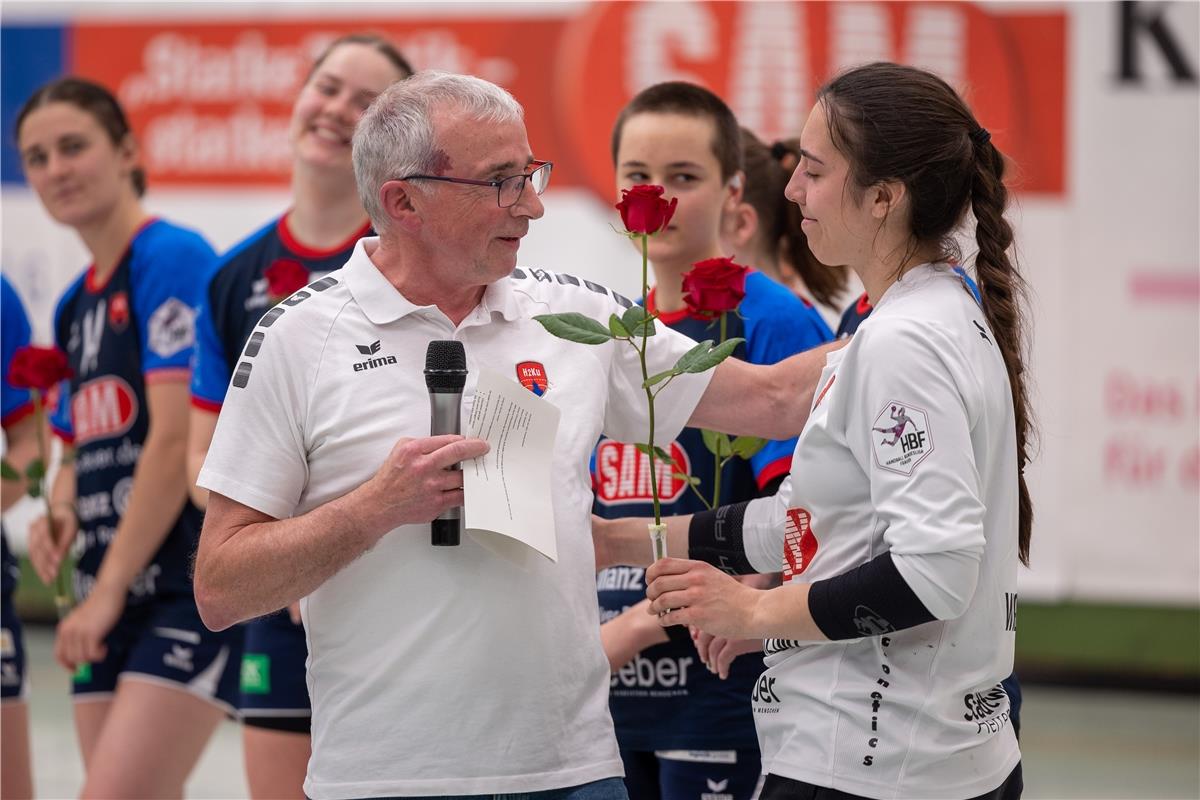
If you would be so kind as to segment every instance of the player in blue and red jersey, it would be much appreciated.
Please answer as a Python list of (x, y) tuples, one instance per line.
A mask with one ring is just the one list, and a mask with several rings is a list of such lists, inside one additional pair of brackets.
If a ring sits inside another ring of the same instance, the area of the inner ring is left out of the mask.
[(108, 89), (79, 78), (62, 78), (39, 88), (18, 113), (15, 131), (25, 174), (49, 215), (78, 232), (93, 262), (59, 300), (53, 326), (56, 344), (67, 353), (74, 375), (64, 387), (52, 424), (65, 443), (65, 457), (52, 490), (51, 506), (60, 540), (52, 543), (44, 517), (31, 527), (30, 556), (42, 580), (51, 581), (68, 547), (73, 549), (75, 607), (58, 623), (55, 659), (73, 673), (75, 725), (87, 771), (83, 796), (118, 797), (182, 796), (185, 781), (215, 727), (232, 705), (241, 635), (209, 632), (198, 618), (188, 566), (199, 536), (201, 512), (188, 502), (186, 474), (187, 383), (194, 339), (194, 317), (203, 277), (210, 272), (215, 254), (199, 234), (147, 215), (140, 201), (145, 181), (126, 116)]
[[(411, 67), (390, 42), (375, 35), (353, 34), (335, 40), (317, 59), (294, 105), (289, 133), (293, 154), (291, 210), (249, 236), (223, 256), (207, 286), (198, 321), (196, 361), (191, 383), (192, 405), (189, 439), (189, 475), (194, 501), (204, 507), (208, 494), (194, 485), (208, 449), (234, 366), (254, 326), (269, 308), (305, 284), (343, 266), (360, 238), (373, 233), (358, 197), (351, 161), (351, 136), (359, 118), (375, 96), (392, 83), (413, 73)], [(310, 706), (305, 677), (306, 639), (299, 619), (283, 612), (246, 623), (239, 701), (247, 777), (252, 798), (303, 798), (302, 787), (310, 751)]]
[[(29, 745), (28, 688), (23, 632), (13, 605), (13, 597), (19, 575), (19, 566), (9, 547), (7, 534), (0, 528), (0, 740), (4, 741), (0, 753), (0, 797), (25, 798), (34, 796)], [(31, 328), (23, 305), (16, 291), (4, 276), (0, 275), (0, 419), (5, 439), (4, 460), (23, 476), (27, 465), (37, 457), (37, 434), (30, 392), (12, 386), (8, 379), (11, 364), (16, 350), (31, 343)], [(5, 480), (0, 485), (0, 510), (6, 512), (26, 493), (24, 479)]]
[[(753, 796), (761, 769), (750, 701), (754, 683), (763, 669), (761, 657), (748, 654), (761, 649), (761, 642), (729, 642), (726, 661), (704, 665), (685, 630), (669, 639), (643, 609), (645, 592), (642, 568), (613, 567), (598, 575), (603, 641), (613, 670), (610, 705), (626, 771), (626, 785), (632, 797), (672, 800), (718, 794), (739, 800)], [(719, 338), (718, 323), (690, 316), (683, 299), (681, 275), (703, 259), (729, 254), (719, 241), (723, 218), (737, 210), (745, 182), (739, 127), (728, 107), (708, 90), (687, 83), (666, 83), (644, 90), (621, 112), (614, 129), (613, 150), (618, 190), (640, 184), (659, 184), (679, 202), (668, 228), (648, 240), (656, 285), (644, 302), (661, 322), (698, 340)], [(727, 314), (727, 336), (745, 338), (733, 355), (753, 363), (769, 364), (832, 339), (832, 334), (813, 307), (758, 270), (746, 276), (745, 295), (737, 312)], [(650, 514), (649, 459), (632, 445), (602, 439), (594, 456), (595, 514), (606, 518)], [(664, 515), (702, 510), (705, 502), (674, 472), (686, 472), (700, 480), (697, 488), (711, 503), (716, 466), (699, 430), (688, 429), (666, 446), (676, 464), (659, 473), (659, 493)], [(748, 461), (733, 458), (722, 470), (720, 505), (772, 493), (789, 469), (794, 440), (769, 442)]]

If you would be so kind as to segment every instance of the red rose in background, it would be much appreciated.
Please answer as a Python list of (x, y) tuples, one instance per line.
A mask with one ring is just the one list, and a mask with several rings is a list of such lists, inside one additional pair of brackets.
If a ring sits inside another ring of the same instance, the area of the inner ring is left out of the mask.
[(655, 185), (638, 185), (629, 190), (622, 190), (622, 200), (615, 205), (628, 232), (636, 234), (654, 234), (667, 226), (677, 206), (677, 198), (672, 198), (669, 202), (663, 198), (664, 187)]
[(65, 353), (56, 347), (25, 346), (15, 350), (7, 378), (9, 383), (15, 388), (36, 390), (45, 392), (73, 374)]
[(308, 270), (297, 261), (288, 259), (277, 259), (265, 270), (264, 275), (268, 282), (268, 295), (277, 301), (291, 295), (308, 284), (311, 280)]
[(749, 267), (735, 263), (732, 259), (723, 257), (709, 259), (695, 263), (690, 271), (682, 276), (682, 288), (684, 292), (684, 300), (692, 315), (708, 319), (714, 319), (724, 313), (735, 310), (745, 296), (745, 282)]

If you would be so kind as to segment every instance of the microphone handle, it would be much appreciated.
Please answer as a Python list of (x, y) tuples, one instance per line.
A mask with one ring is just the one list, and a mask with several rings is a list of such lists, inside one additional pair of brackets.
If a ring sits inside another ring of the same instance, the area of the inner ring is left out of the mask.
[[(456, 434), (461, 433), (461, 391), (443, 392), (430, 391), (429, 395), (431, 412), (431, 435)], [(431, 545), (436, 546), (458, 546), (461, 540), (462, 524), (462, 507), (453, 507), (445, 511), (431, 522)], [(462, 468), (456, 463), (449, 469), (458, 470)]]

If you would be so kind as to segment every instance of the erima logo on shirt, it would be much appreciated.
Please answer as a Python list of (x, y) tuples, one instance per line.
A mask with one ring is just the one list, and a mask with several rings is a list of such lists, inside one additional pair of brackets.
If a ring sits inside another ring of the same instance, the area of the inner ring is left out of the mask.
[[(388, 355), (371, 358), (365, 361), (354, 363), (353, 368), (354, 372), (360, 372), (378, 367), (397, 363), (396, 357)], [(374, 355), (378, 353), (381, 347), (381, 341), (377, 340), (368, 345), (355, 344), (357, 349), (362, 355)]]

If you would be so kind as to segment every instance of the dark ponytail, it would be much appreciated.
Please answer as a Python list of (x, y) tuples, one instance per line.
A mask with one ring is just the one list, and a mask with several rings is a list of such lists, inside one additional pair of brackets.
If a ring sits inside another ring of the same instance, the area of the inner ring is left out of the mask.
[(976, 238), (979, 248), (975, 266), (982, 308), (1005, 363), (1014, 405), (1018, 468), (1018, 549), (1021, 562), (1028, 565), (1033, 511), (1024, 475), (1034, 434), (1025, 373), (1025, 283), (1008, 252), (1013, 242), (1013, 230), (1003, 216), (1008, 194), (1003, 182), (1005, 160), (961, 98), (945, 81), (930, 72), (903, 65), (881, 62), (848, 70), (818, 91), (818, 100), (826, 112), (831, 140), (849, 162), (851, 191), (858, 201), (869, 187), (881, 182), (902, 181), (911, 199), (909, 254), (926, 247), (936, 248), (941, 260), (962, 263), (953, 235), (969, 209), (976, 217)]
[(818, 262), (811, 252), (801, 226), (803, 217), (798, 206), (786, 199), (783, 193), (799, 159), (799, 144), (795, 140), (779, 141), (769, 147), (751, 131), (743, 127), (741, 133), (746, 183), (743, 200), (754, 208), (759, 220), (759, 234), (769, 246), (763, 249), (774, 250), (781, 246), (786, 264), (795, 270), (815, 300), (828, 307), (840, 310), (839, 302), (848, 282), (848, 270), (844, 267), (830, 267)]
[(1026, 327), (1024, 309), (1028, 287), (1007, 253), (1014, 239), (1012, 227), (1003, 214), (1007, 204), (1007, 190), (1003, 182), (1005, 160), (984, 129), (978, 128), (970, 134), (975, 154), (975, 167), (970, 200), (976, 223), (976, 239), (979, 249), (975, 262), (975, 270), (984, 312), (997, 344), (1003, 356), (1012, 390), (1016, 426), (1019, 502), (1019, 553), (1022, 563), (1028, 565), (1032, 518), (1032, 505), (1024, 473), (1029, 457), (1031, 426), (1028, 393), (1025, 377), (1023, 332)]

